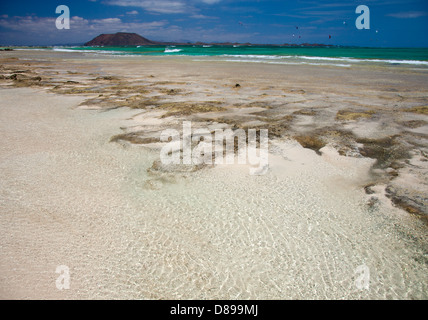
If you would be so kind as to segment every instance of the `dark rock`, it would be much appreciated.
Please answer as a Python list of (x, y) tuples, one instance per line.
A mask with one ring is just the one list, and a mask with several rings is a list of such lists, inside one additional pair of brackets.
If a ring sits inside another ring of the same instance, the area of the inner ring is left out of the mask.
[(131, 143), (134, 144), (147, 144), (159, 142), (159, 138), (149, 137), (143, 137), (141, 132), (133, 132), (129, 133), (121, 134), (111, 137), (110, 142), (126, 141)]
[(371, 188), (375, 185), (371, 184), (364, 187), (364, 189), (366, 194), (371, 195), (369, 194), (373, 194), (376, 192)]
[(374, 211), (378, 209), (380, 205), (380, 202), (378, 198), (376, 197), (371, 197), (369, 201), (367, 203), (368, 208), (370, 211)]
[(97, 77), (96, 80), (117, 80), (117, 78), (112, 76), (100, 76), (102, 77)]
[(415, 215), (423, 219), (428, 224), (428, 212), (426, 206), (422, 203), (418, 202), (414, 197), (413, 199), (401, 194), (392, 186), (388, 186), (385, 190), (386, 191), (386, 195), (396, 207), (398, 207), (404, 210), (413, 215)]
[(189, 165), (183, 164), (164, 164), (159, 160), (155, 160), (150, 168), (147, 169), (147, 172), (152, 174), (167, 173), (191, 173), (202, 169), (207, 165), (203, 164), (197, 165), (193, 164)]
[(314, 135), (302, 135), (298, 136), (293, 137), (302, 147), (314, 150), (318, 155), (321, 155), (320, 149), (324, 147), (326, 144), (325, 142), (321, 140), (318, 136)]
[(89, 42), (85, 43), (85, 46), (128, 46), (149, 45), (154, 45), (158, 43), (147, 39), (135, 33), (122, 33), (120, 32), (115, 34), (102, 34), (98, 36)]
[(359, 148), (359, 151), (362, 156), (371, 158), (378, 160), (374, 166), (374, 167), (384, 169), (390, 167), (391, 165), (399, 163), (403, 159), (409, 158), (409, 154), (407, 149), (400, 142), (399, 137), (395, 136), (379, 139), (357, 139), (356, 142), (363, 144), (363, 147)]

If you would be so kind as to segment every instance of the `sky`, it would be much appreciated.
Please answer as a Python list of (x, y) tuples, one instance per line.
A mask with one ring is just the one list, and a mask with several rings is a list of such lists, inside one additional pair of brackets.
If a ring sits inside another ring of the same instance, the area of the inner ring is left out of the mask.
[[(249, 42), (258, 44), (309, 43), (318, 43), (336, 45), (376, 47), (428, 47), (428, 0), (350, 0), (346, 1), (278, 0), (47, 0), (40, 1), (27, 0), (0, 0), (0, 45), (43, 45), (82, 44), (103, 33), (134, 32), (151, 40), (184, 42)], [(55, 22), (60, 15), (55, 12), (58, 5), (67, 5), (70, 11), (70, 29), (57, 29)], [(364, 12), (356, 13), (356, 8), (360, 5), (365, 5), (369, 10), (370, 29), (357, 29), (356, 19)]]

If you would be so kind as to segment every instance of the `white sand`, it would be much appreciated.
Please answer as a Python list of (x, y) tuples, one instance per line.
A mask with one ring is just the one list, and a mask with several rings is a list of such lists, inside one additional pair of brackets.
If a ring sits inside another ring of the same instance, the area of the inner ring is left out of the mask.
[[(126, 148), (108, 141), (128, 119), (139, 112), (122, 109), (107, 112), (73, 109), (83, 98), (58, 96), (31, 89), (1, 89), (0, 114), (0, 298), (50, 298), (226, 299), (321, 299), (326, 298), (427, 299), (426, 227), (403, 211), (393, 208), (387, 201), (370, 210), (365, 206), (369, 198), (361, 187), (367, 180), (371, 160), (342, 157), (326, 146), (321, 157), (291, 141), (274, 141), (271, 147), (270, 170), (266, 176), (249, 176), (247, 166), (223, 166), (177, 177), (175, 183), (165, 182), (156, 190), (146, 189), (147, 169), (159, 155), (144, 148), (135, 146)], [(67, 265), (71, 270), (70, 289), (60, 291), (55, 287), (56, 269), (60, 265)], [(370, 286), (367, 291), (358, 289), (356, 268), (364, 264), (370, 269)]]

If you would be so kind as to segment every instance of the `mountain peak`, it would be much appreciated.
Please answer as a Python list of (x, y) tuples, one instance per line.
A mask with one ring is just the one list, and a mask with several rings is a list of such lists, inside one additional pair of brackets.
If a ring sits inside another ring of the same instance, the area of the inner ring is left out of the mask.
[(89, 42), (85, 43), (85, 46), (128, 46), (149, 45), (153, 45), (157, 43), (147, 39), (135, 33), (118, 32), (114, 34), (102, 34), (98, 36)]

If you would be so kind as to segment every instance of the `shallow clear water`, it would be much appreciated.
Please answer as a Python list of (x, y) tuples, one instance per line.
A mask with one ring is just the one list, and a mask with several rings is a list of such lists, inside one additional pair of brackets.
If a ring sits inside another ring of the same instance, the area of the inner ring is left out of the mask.
[[(367, 172), (372, 160), (318, 155), (310, 150), (304, 150), (296, 142), (278, 141), (271, 147), (270, 170), (266, 176), (251, 176), (247, 166), (229, 166), (206, 169), (190, 174), (177, 174), (172, 178), (165, 178), (157, 189), (147, 188), (146, 181), (159, 177), (150, 175), (147, 171), (159, 154), (140, 147), (127, 147), (107, 142), (136, 111), (119, 109), (106, 112), (70, 109), (84, 98), (52, 95), (30, 89), (2, 90), (0, 133), (6, 138), (1, 141), (0, 169), (2, 178), (0, 182), (1, 226), (0, 293), (1, 297), (188, 299), (335, 299), (348, 298), (395, 299), (427, 299), (427, 227), (406, 213), (386, 204), (370, 208), (366, 205), (369, 198), (358, 183), (364, 168)], [(55, 267), (66, 264), (71, 270), (71, 288), (67, 292), (55, 289)], [(368, 276), (366, 288), (361, 281), (361, 276)]]
[(76, 51), (88, 53), (107, 55), (120, 55), (145, 56), (149, 55), (162, 56), (192, 56), (196, 58), (209, 57), (219, 60), (223, 60), (241, 62), (254, 62), (276, 64), (298, 64), (321, 65), (329, 65), (341, 67), (349, 67), (353, 65), (366, 64), (401, 65), (424, 68), (428, 68), (428, 49), (424, 48), (371, 48), (349, 47), (302, 47), (298, 46), (294, 47), (270, 46), (216, 46), (204, 46), (188, 45), (186, 46), (149, 46), (127, 47), (57, 47), (52, 49), (56, 51)]

